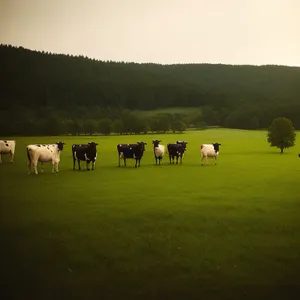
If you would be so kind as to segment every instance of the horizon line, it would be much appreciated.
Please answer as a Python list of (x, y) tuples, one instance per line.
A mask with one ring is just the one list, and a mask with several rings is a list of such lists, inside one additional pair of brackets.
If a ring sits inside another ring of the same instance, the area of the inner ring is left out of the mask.
[(273, 64), (240, 64), (236, 64), (217, 62), (214, 63), (210, 62), (186, 62), (169, 63), (147, 62), (142, 62), (126, 61), (110, 60), (112, 59), (103, 60), (98, 58), (92, 57), (82, 54), (61, 53), (59, 52), (52, 52), (49, 50), (39, 50), (25, 47), (21, 45), (6, 44), (1, 42), (0, 46), (11, 47), (19, 49), (19, 48), (38, 53), (52, 55), (60, 55), (69, 56), (73, 58), (83, 58), (99, 62), (110, 63), (116, 63), (133, 64), (144, 65), (148, 64), (164, 66), (185, 65), (214, 65), (235, 66), (240, 67), (244, 66), (257, 67), (265, 67), (269, 66), (274, 67), (300, 68), (300, 66), (295, 65)]

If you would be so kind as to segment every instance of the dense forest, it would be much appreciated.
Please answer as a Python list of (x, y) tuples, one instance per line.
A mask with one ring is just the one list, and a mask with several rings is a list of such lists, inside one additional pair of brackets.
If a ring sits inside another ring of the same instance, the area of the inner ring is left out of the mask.
[[(13, 135), (106, 134), (113, 132), (118, 134), (177, 131), (181, 132), (188, 128), (204, 128), (208, 126), (223, 126), (231, 128), (256, 129), (268, 127), (273, 118), (280, 116), (290, 118), (296, 128), (300, 130), (300, 68), (281, 66), (242, 66), (215, 64), (185, 64), (163, 65), (146, 63), (142, 64), (96, 60), (81, 56), (75, 56), (33, 51), (8, 45), (0, 45), (0, 70), (1, 74), (0, 87), (0, 136)], [(171, 113), (161, 109), (181, 107), (183, 112)], [(142, 113), (150, 110), (158, 113), (146, 114)]]

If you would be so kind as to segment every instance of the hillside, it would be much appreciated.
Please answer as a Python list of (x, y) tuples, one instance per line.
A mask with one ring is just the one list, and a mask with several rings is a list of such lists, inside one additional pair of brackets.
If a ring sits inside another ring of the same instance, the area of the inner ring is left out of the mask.
[[(58, 54), (45, 53), (4, 45), (0, 45), (0, 52), (1, 78), (0, 85), (1, 100), (0, 105), (1, 115), (9, 113), (19, 118), (24, 110), (35, 120), (37, 111), (42, 110), (46, 118), (48, 110), (57, 112), (61, 118), (74, 118), (85, 117), (86, 113), (93, 108), (93, 119), (107, 116), (113, 120), (120, 116), (115, 110), (133, 109), (140, 110), (152, 110), (173, 107), (200, 107), (209, 113), (202, 121), (207, 123), (208, 116), (212, 115), (214, 125), (242, 128), (247, 128), (249, 121), (257, 127), (264, 127), (268, 125), (271, 118), (281, 114), (292, 119), (296, 127), (300, 128), (300, 98), (300, 68), (296, 67), (274, 66), (243, 66), (203, 64), (163, 65), (96, 61), (83, 56), (77, 57)], [(242, 124), (246, 114), (249, 120), (248, 124)], [(111, 115), (107, 113), (107, 108), (115, 112)]]

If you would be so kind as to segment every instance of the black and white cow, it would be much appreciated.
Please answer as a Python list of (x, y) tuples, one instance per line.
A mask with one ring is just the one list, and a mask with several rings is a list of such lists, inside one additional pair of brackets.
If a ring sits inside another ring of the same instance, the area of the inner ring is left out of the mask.
[(200, 148), (201, 154), (201, 162), (203, 166), (203, 161), (204, 157), (206, 160), (206, 164), (208, 164), (208, 158), (210, 157), (215, 158), (215, 164), (216, 166), (219, 154), (219, 146), (222, 144), (218, 143), (215, 143), (211, 144), (201, 144)]
[(79, 171), (80, 169), (81, 171), (80, 162), (81, 161), (86, 161), (86, 166), (87, 170), (90, 170), (90, 162), (92, 162), (92, 170), (94, 170), (97, 157), (97, 151), (96, 146), (99, 144), (92, 142), (91, 143), (85, 144), (74, 144), (72, 145), (73, 163), (73, 170), (75, 170), (75, 164), (77, 159)]
[(135, 167), (140, 167), (140, 162), (143, 156), (143, 154), (145, 150), (145, 145), (147, 145), (147, 143), (143, 142), (138, 142), (135, 144), (118, 144), (117, 147), (118, 154), (119, 160), (119, 168), (120, 166), (120, 160), (123, 159), (124, 161), (124, 165), (126, 168), (126, 159), (130, 159), (128, 158), (134, 159), (136, 160)]
[(153, 140), (152, 142), (154, 146), (154, 157), (156, 162), (156, 166), (158, 161), (160, 166), (161, 162), (161, 161), (165, 153), (165, 147), (164, 145), (160, 145), (161, 140)]
[(63, 149), (65, 143), (61, 142), (58, 142), (54, 144), (41, 144), (27, 145), (26, 149), (28, 160), (29, 175), (31, 172), (31, 167), (33, 166), (35, 174), (38, 174), (37, 167), (39, 161), (41, 164), (41, 170), (43, 173), (43, 163), (50, 162), (52, 163), (52, 173), (59, 172), (58, 167), (60, 160), (60, 153)]
[[(189, 144), (185, 141), (177, 141), (176, 144), (168, 144), (167, 146), (169, 155), (170, 163), (170, 164), (173, 162), (174, 165), (174, 159), (176, 156), (176, 164), (178, 164), (178, 158), (180, 158), (180, 164), (182, 164), (182, 159), (186, 150), (186, 145)], [(172, 162), (171, 161), (172, 159)]]
[(15, 151), (16, 141), (12, 140), (0, 140), (0, 163), (2, 163), (2, 155), (6, 154), (10, 154), (10, 162), (14, 163), (14, 155)]

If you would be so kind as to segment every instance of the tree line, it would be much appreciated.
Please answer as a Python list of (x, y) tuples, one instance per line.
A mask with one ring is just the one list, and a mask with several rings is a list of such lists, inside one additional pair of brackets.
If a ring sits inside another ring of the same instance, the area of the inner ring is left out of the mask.
[[(189, 127), (200, 128), (207, 126), (223, 126), (231, 128), (253, 129), (267, 128), (274, 118), (281, 116), (291, 119), (296, 129), (300, 129), (300, 84), (300, 68), (279, 66), (236, 66), (216, 64), (184, 64), (170, 65), (127, 63), (121, 62), (101, 61), (81, 56), (73, 56), (33, 51), (8, 45), (0, 45), (1, 78), (0, 85), (0, 126), (2, 135), (22, 134), (26, 135), (37, 134), (89, 134), (93, 133), (108, 134), (112, 132), (119, 133), (133, 133), (182, 131)], [(177, 114), (167, 113), (163, 114), (159, 113), (149, 116), (140, 112), (151, 110), (159, 110), (174, 107), (182, 107), (184, 112)], [(194, 108), (194, 112), (185, 113), (184, 108)]]
[(160, 113), (150, 116), (142, 116), (138, 113), (127, 110), (120, 110), (118, 115), (114, 118), (108, 113), (105, 115), (100, 114), (100, 118), (91, 118), (90, 116), (70, 118), (63, 113), (61, 115), (56, 110), (47, 108), (46, 110), (39, 110), (32, 114), (24, 109), (20, 110), (17, 118), (12, 120), (10, 115), (0, 112), (0, 127), (2, 132), (9, 133), (9, 135), (57, 135), (61, 134), (78, 135), (89, 135), (96, 134), (100, 135), (119, 134), (145, 134), (151, 132), (159, 133), (174, 132), (182, 133), (187, 127), (185, 121), (189, 121), (186, 115), (166, 113)]

